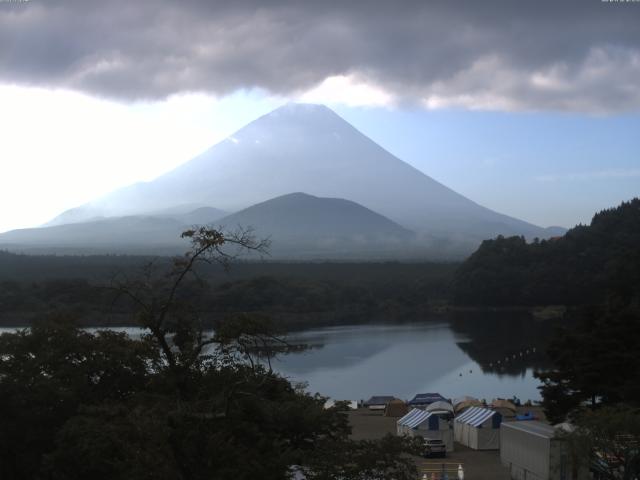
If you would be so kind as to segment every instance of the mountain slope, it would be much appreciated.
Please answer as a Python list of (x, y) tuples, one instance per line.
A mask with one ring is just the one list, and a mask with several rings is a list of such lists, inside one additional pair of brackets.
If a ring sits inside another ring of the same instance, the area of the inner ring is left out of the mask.
[(347, 254), (359, 256), (365, 253), (395, 253), (414, 240), (414, 234), (389, 219), (354, 202), (335, 198), (320, 198), (302, 193), (292, 193), (263, 202), (221, 219), (219, 223), (230, 230), (238, 226), (252, 226), (257, 236), (269, 236), (272, 241), (271, 252), (274, 256), (309, 255), (342, 256)]
[(96, 219), (90, 221), (30, 229), (15, 230), (0, 235), (0, 246), (22, 251), (84, 253), (134, 252), (139, 253), (183, 253), (188, 244), (180, 238), (180, 233), (195, 224), (213, 224), (231, 230), (241, 227), (252, 227), (258, 237), (269, 237), (272, 241), (271, 255), (275, 257), (318, 258), (335, 258), (392, 257), (414, 255), (417, 247), (415, 234), (385, 217), (351, 201), (333, 198), (320, 198), (301, 193), (293, 193), (265, 201), (220, 219), (221, 211), (210, 207), (203, 207), (185, 214), (170, 212), (165, 216), (131, 216)]
[(14, 230), (0, 234), (0, 248), (8, 248), (14, 250), (32, 252), (106, 253), (173, 253), (183, 251), (188, 247), (187, 242), (181, 239), (180, 235), (187, 227), (183, 222), (170, 218), (135, 216), (97, 219), (86, 222), (51, 226), (47, 227)]
[(183, 213), (175, 212), (167, 212), (159, 213), (153, 216), (161, 218), (170, 218), (180, 222), (181, 224), (188, 225), (196, 225), (211, 224), (216, 222), (228, 214), (227, 212), (213, 207), (201, 207), (188, 212)]
[(489, 210), (460, 195), (390, 154), (323, 105), (288, 104), (256, 120), (199, 156), (151, 182), (132, 185), (61, 215), (54, 223), (86, 220), (97, 216), (134, 215), (186, 203), (213, 205), (227, 211), (236, 211), (265, 200), (295, 191), (303, 191), (316, 196), (349, 199), (377, 212), (410, 229), (465, 243), (468, 252), (482, 239), (500, 234), (548, 237), (542, 228)]

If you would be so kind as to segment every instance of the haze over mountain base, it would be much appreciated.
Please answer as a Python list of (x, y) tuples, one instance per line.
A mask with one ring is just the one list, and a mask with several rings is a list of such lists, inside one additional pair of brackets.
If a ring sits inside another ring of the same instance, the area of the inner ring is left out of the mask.
[[(108, 253), (166, 253), (183, 251), (185, 245), (178, 236), (182, 230), (195, 224), (211, 224), (228, 228), (252, 227), (258, 237), (271, 237), (273, 255), (278, 258), (346, 259), (350, 258), (447, 259), (461, 258), (475, 250), (481, 241), (501, 234), (545, 238), (563, 233), (563, 229), (546, 229), (487, 209), (448, 188), (389, 153), (326, 107), (320, 105), (288, 104), (256, 120), (199, 156), (151, 182), (135, 184), (61, 214), (42, 228), (17, 230), (0, 235), (0, 247), (27, 252)], [(224, 212), (236, 212), (225, 217)]]

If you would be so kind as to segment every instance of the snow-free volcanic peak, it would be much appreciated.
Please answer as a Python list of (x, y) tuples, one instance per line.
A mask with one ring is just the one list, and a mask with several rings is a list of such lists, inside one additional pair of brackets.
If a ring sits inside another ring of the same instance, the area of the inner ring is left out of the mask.
[(63, 223), (104, 216), (136, 215), (173, 207), (177, 204), (194, 204), (209, 205), (228, 212), (235, 212), (272, 198), (295, 192), (304, 192), (310, 195), (351, 200), (413, 231), (465, 244), (468, 251), (472, 250), (480, 240), (500, 234), (547, 237), (544, 229), (485, 208), (446, 187), (390, 153), (363, 134), (324, 105), (289, 103), (257, 119), (193, 159), (151, 182), (136, 184), (116, 191), (73, 211), (73, 219), (64, 213), (54, 222)]

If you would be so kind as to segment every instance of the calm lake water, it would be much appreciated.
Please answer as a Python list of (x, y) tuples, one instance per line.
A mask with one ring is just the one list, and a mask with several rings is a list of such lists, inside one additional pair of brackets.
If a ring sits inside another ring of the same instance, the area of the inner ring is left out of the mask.
[[(302, 343), (312, 347), (305, 351), (279, 357), (272, 361), (273, 368), (292, 381), (308, 383), (308, 390), (336, 399), (360, 400), (375, 395), (393, 395), (407, 400), (420, 392), (438, 392), (448, 398), (469, 395), (490, 400), (496, 397), (510, 398), (515, 395), (523, 401), (539, 399), (538, 382), (533, 376), (534, 369), (546, 366), (543, 350), (553, 325), (524, 316), (519, 317), (512, 314), (482, 314), (449, 316), (418, 323), (362, 325), (319, 328), (289, 334), (289, 343)], [(140, 334), (137, 328), (121, 328), (133, 335)]]
[[(506, 344), (500, 348), (489, 344), (483, 352), (482, 340), (453, 326), (451, 322), (429, 322), (420, 324), (368, 325), (322, 328), (291, 335), (290, 340), (311, 345), (311, 350), (282, 357), (273, 362), (274, 369), (294, 381), (308, 382), (308, 390), (337, 399), (366, 399), (373, 395), (393, 395), (407, 400), (420, 392), (438, 392), (448, 398), (469, 395), (490, 400), (496, 397), (511, 398), (514, 394), (523, 401), (539, 399), (538, 382), (533, 376), (534, 367), (541, 362), (541, 347), (535, 341)], [(494, 330), (495, 325), (485, 325), (486, 330)], [(514, 326), (512, 333), (518, 337), (518, 328)], [(481, 354), (472, 358), (476, 350)]]

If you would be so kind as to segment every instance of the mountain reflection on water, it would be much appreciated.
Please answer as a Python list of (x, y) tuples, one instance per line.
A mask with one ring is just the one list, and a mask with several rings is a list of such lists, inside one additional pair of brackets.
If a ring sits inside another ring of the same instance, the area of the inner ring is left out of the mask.
[(305, 343), (312, 348), (306, 351), (277, 358), (273, 363), (274, 369), (294, 381), (308, 382), (308, 390), (339, 399), (363, 399), (373, 395), (393, 395), (407, 399), (419, 392), (438, 392), (447, 397), (471, 395), (487, 399), (516, 396), (522, 400), (539, 399), (538, 382), (533, 376), (534, 370), (547, 366), (543, 351), (555, 322), (534, 320), (528, 315), (492, 314), (457, 314), (419, 323), (330, 327), (300, 332), (288, 336), (291, 343)]
[(509, 312), (468, 312), (451, 314), (449, 324), (453, 331), (467, 339), (456, 344), (478, 364), (484, 373), (519, 376), (526, 374), (527, 369), (542, 369), (550, 366), (545, 352), (550, 338), (559, 322), (555, 320), (537, 320), (527, 313)]

